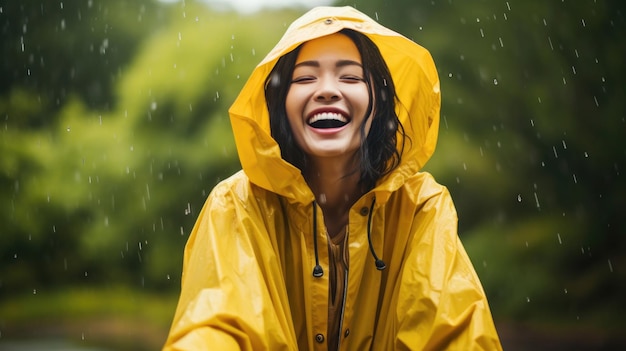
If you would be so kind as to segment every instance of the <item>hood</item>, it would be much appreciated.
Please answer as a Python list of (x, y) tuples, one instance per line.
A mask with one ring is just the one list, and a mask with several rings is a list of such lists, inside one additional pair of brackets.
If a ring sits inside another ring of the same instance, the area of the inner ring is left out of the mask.
[(358, 31), (368, 36), (379, 48), (391, 72), (399, 102), (395, 108), (407, 136), (401, 162), (395, 170), (381, 179), (373, 190), (376, 194), (378, 203), (385, 203), (391, 192), (396, 190), (411, 176), (421, 169), (434, 152), (437, 140), (440, 105), (440, 87), (436, 68), (430, 54), (426, 49), (405, 37), (381, 25), (369, 17), (349, 6), (341, 7), (316, 7), (292, 23), (278, 43), (254, 70), (229, 110), (232, 127), (241, 164), (250, 181), (258, 186), (285, 197), (290, 201), (309, 203), (314, 200), (314, 196), (306, 184), (300, 170), (282, 159), (278, 144), (271, 136), (269, 115), (264, 95), (264, 82), (279, 58), (307, 41), (334, 33), (346, 28)]

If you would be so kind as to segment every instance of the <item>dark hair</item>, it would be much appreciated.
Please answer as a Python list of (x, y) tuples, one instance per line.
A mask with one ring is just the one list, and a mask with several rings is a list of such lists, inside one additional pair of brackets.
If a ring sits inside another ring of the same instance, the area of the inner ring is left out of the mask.
[[(358, 154), (360, 158), (360, 184), (367, 189), (373, 188), (379, 178), (389, 173), (399, 165), (405, 137), (404, 130), (395, 111), (395, 106), (397, 98), (393, 81), (388, 68), (377, 46), (364, 34), (348, 29), (344, 29), (339, 32), (349, 37), (355, 44), (361, 56), (365, 81), (367, 85), (370, 97), (370, 101), (366, 116), (361, 126), (361, 145)], [(302, 46), (300, 46), (280, 58), (266, 79), (265, 86), (265, 96), (270, 117), (270, 125), (272, 137), (279, 143), (283, 159), (304, 171), (306, 167), (306, 156), (295, 141), (288, 121), (285, 104), (287, 94), (291, 84), (291, 79), (298, 54)], [(374, 114), (369, 133), (365, 139), (365, 126), (373, 108)], [(400, 152), (396, 145), (398, 130), (402, 138)]]

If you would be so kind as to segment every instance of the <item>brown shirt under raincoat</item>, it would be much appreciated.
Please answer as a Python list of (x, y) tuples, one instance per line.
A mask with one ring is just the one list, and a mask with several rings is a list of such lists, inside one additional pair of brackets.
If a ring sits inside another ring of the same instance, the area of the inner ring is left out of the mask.
[[(328, 340), (336, 340), (340, 350), (501, 350), (483, 288), (457, 235), (457, 219), (454, 205), (446, 188), (436, 183), (431, 175), (419, 171), (434, 151), (438, 132), (440, 101), (439, 81), (433, 61), (427, 50), (349, 7), (320, 7), (310, 11), (291, 25), (279, 43), (256, 68), (229, 111), (243, 170), (217, 185), (208, 198), (188, 241), (185, 251), (181, 296), (164, 350), (329, 350)], [(299, 170), (281, 158), (280, 149), (270, 133), (269, 118), (264, 96), (264, 81), (279, 57), (306, 41), (336, 32), (347, 27), (365, 33), (377, 44), (391, 71), (399, 101), (397, 112), (408, 137), (401, 164), (354, 204), (350, 211), (344, 246), (349, 268), (341, 274), (345, 283), (337, 337), (328, 337), (331, 251), (325, 229), (314, 230), (315, 222), (324, 223), (322, 211), (313, 205), (314, 197)], [(372, 252), (385, 261), (387, 268), (378, 271)], [(320, 278), (311, 274), (318, 261), (325, 273)]]

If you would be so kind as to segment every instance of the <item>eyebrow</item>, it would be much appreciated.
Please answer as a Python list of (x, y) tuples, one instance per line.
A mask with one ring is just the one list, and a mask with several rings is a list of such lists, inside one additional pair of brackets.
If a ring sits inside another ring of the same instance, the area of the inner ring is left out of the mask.
[[(362, 67), (362, 64), (356, 61), (350, 60), (340, 60), (334, 65), (337, 67), (342, 67), (354, 65), (361, 67)], [(320, 65), (319, 61), (311, 60), (309, 61), (305, 61), (297, 63), (294, 67), (295, 68), (303, 66), (312, 67), (320, 67)]]

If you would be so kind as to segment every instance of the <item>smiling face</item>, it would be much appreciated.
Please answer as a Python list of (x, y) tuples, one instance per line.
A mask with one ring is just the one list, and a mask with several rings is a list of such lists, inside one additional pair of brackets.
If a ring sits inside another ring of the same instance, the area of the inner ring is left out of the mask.
[(303, 44), (297, 58), (285, 104), (288, 120), (295, 140), (304, 153), (313, 158), (334, 157), (352, 157), (361, 145), (361, 126), (366, 118), (365, 135), (369, 132), (371, 121), (369, 108), (370, 96), (367, 84), (364, 79), (361, 56), (354, 42), (345, 35), (338, 33), (312, 40)]

